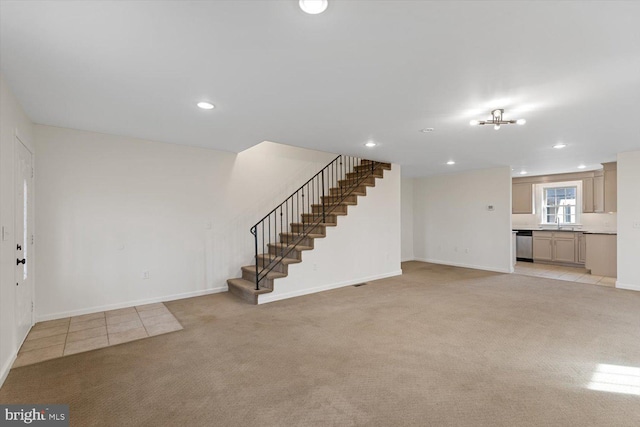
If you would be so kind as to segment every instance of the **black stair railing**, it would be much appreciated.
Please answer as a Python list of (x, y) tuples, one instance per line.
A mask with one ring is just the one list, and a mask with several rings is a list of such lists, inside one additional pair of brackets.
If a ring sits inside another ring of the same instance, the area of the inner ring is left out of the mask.
[(281, 261), (308, 240), (308, 236), (322, 224), (326, 222), (328, 216), (332, 214), (348, 196), (352, 194), (366, 179), (373, 175), (376, 169), (381, 163), (356, 157), (339, 155), (298, 189), (283, 202), (266, 215), (249, 230), (254, 237), (255, 247), (255, 290), (260, 290), (260, 282), (274, 269), (282, 265)]

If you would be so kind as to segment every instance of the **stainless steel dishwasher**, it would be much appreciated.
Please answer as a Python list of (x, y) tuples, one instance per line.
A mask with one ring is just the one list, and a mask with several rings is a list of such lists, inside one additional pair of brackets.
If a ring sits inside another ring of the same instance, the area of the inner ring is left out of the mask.
[(519, 261), (533, 262), (533, 239), (531, 230), (517, 230), (516, 241), (516, 259)]

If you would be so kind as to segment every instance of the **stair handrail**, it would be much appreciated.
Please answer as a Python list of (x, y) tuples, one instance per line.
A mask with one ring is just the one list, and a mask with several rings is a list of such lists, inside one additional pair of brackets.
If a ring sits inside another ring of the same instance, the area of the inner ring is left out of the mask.
[[(326, 216), (334, 212), (348, 196), (352, 194), (366, 179), (373, 175), (376, 168), (383, 163), (351, 156), (339, 155), (329, 163), (259, 221), (249, 229), (254, 238), (255, 260), (255, 279), (256, 291), (260, 290), (260, 281), (276, 268), (281, 261), (294, 250), (321, 224), (326, 222)], [(301, 217), (302, 233), (285, 232), (283, 221), (286, 213), (286, 230), (289, 230), (289, 205), (291, 205), (291, 221)], [(278, 209), (280, 213), (280, 234), (287, 233), (286, 250), (281, 238), (280, 243), (280, 255), (277, 250), (272, 257), (271, 250), (272, 244), (278, 244)], [(262, 261), (262, 269), (260, 269), (259, 246), (267, 247), (266, 253), (269, 258), (269, 262)], [(326, 200), (325, 190), (334, 188), (339, 190), (336, 196), (330, 194), (331, 200), (336, 200), (329, 204)], [(363, 171), (354, 172), (355, 166), (371, 165)], [(259, 245), (258, 229), (262, 229), (262, 245)], [(321, 206), (321, 214), (314, 212), (313, 206)], [(305, 223), (305, 215), (311, 215), (312, 223)], [(355, 180), (346, 177), (349, 173), (357, 175)], [(296, 234), (296, 238), (290, 242), (288, 234)], [(265, 225), (267, 225), (268, 245), (264, 232)], [(305, 213), (305, 188), (307, 193), (306, 202), (307, 209)], [(274, 239), (272, 243), (271, 236), (272, 227), (274, 232)], [(320, 203), (314, 203), (310, 199), (319, 199)], [(340, 185), (340, 181), (347, 181), (346, 185)], [(335, 183), (338, 187), (331, 187)]]

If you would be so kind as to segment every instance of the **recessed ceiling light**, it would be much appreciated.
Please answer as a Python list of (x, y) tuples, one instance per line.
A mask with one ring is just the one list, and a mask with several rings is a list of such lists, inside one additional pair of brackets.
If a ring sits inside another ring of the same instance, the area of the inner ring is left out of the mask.
[(521, 173), (519, 174), (523, 175), (527, 174), (527, 171), (523, 170), (519, 172)]
[(577, 166), (578, 169), (584, 169), (587, 167), (583, 164), (579, 164), (581, 165)]
[(328, 0), (299, 0), (299, 5), (301, 9), (305, 12), (309, 14), (319, 14), (323, 12), (327, 9), (328, 4)]
[(566, 144), (564, 143), (558, 143), (553, 146), (554, 149), (561, 149), (566, 147)]
[(214, 105), (210, 103), (205, 101), (202, 101), (197, 103), (197, 106), (202, 109), (209, 110), (214, 108)]
[(369, 141), (365, 143), (365, 146), (371, 148), (371, 147), (375, 147), (377, 145), (376, 143), (372, 141)]
[(421, 129), (420, 132), (425, 133), (432, 132), (436, 129), (432, 128), (423, 128), (425, 129)]
[(456, 162), (452, 160), (449, 161), (445, 164), (450, 165), (454, 165)]

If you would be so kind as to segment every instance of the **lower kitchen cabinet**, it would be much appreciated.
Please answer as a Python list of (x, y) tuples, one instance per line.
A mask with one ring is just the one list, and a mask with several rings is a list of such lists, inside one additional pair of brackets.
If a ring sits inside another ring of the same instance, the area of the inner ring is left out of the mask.
[(534, 261), (544, 261), (575, 264), (580, 263), (584, 263), (584, 255), (585, 251), (580, 252), (580, 245), (582, 233), (574, 232), (533, 231), (533, 257)]
[(577, 243), (576, 241), (577, 249), (577, 257), (578, 263), (585, 264), (586, 262), (586, 238), (585, 234), (581, 233), (576, 233)]

